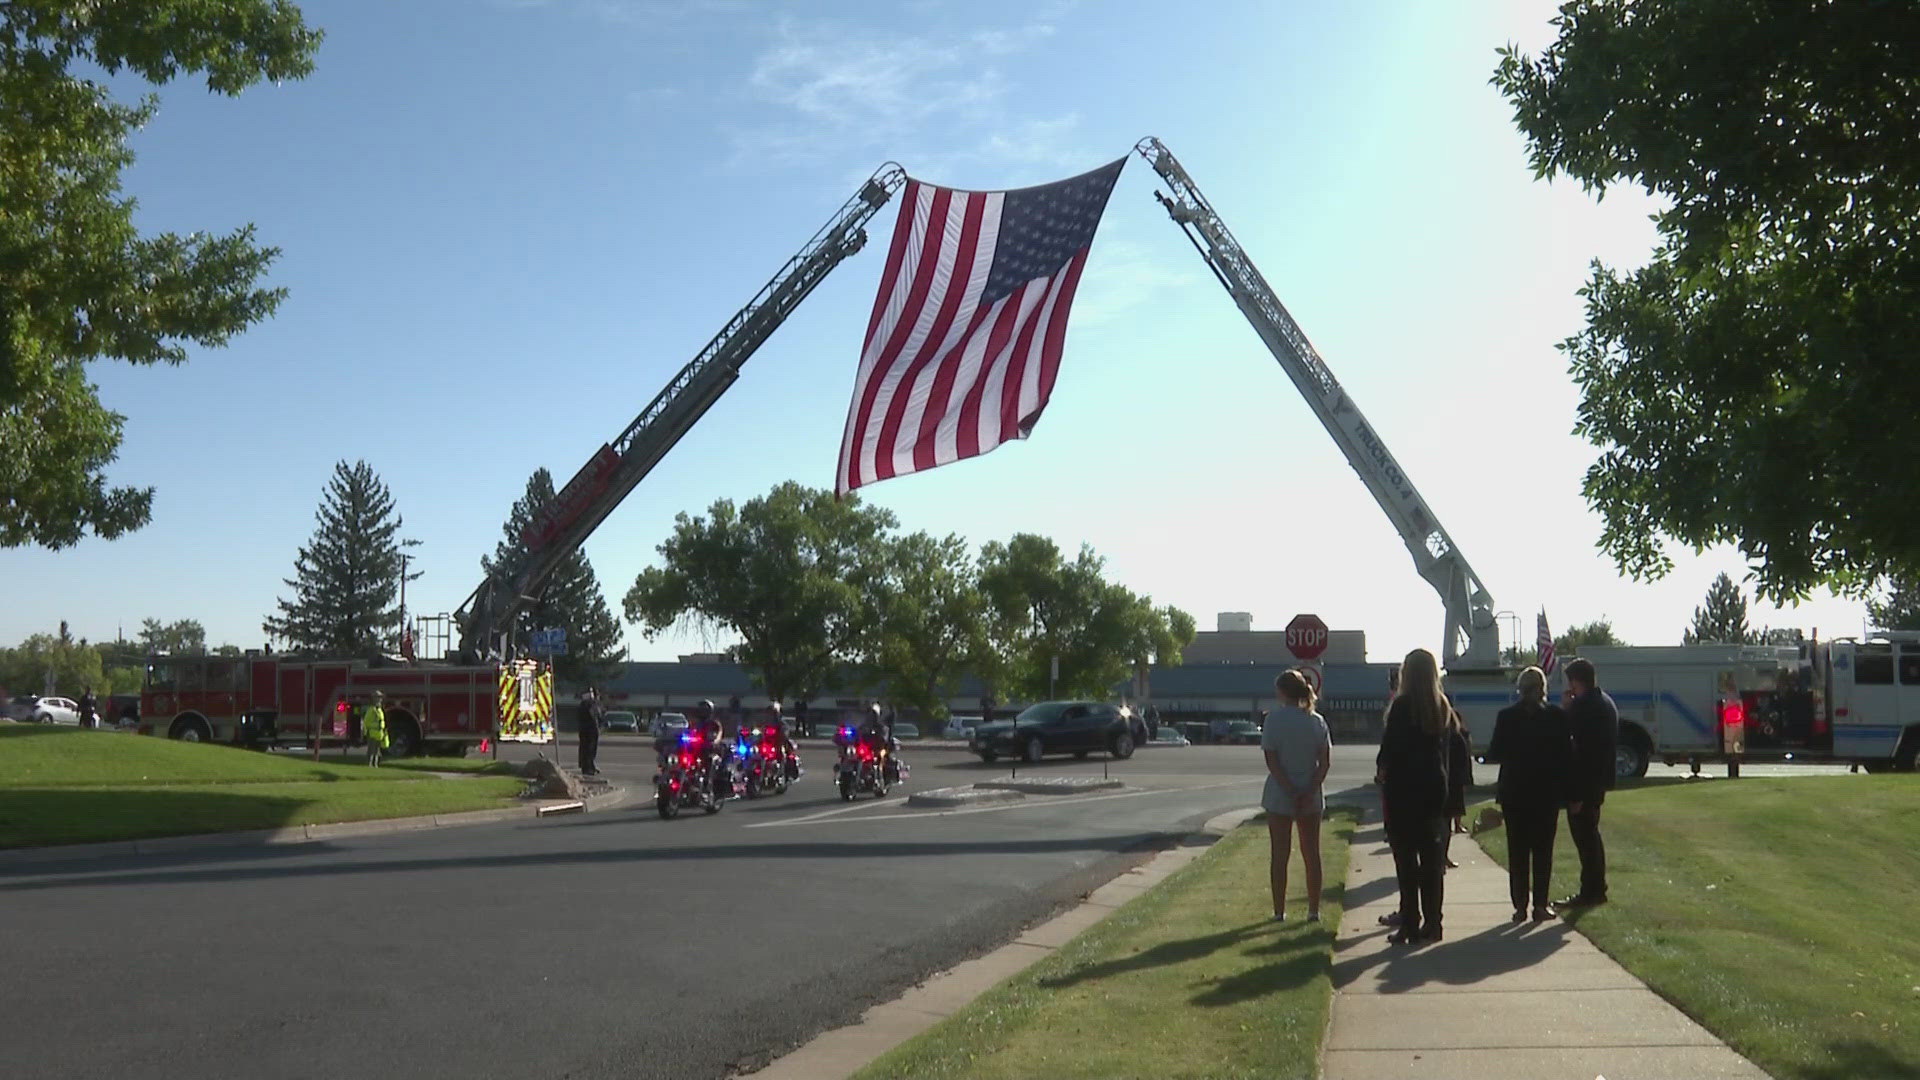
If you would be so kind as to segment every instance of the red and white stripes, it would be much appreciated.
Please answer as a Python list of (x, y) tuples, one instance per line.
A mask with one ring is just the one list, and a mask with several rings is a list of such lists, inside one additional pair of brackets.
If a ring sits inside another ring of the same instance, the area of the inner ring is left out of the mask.
[(869, 483), (986, 453), (1007, 440), (1024, 437), (1048, 401), (1057, 373), (1070, 303), (1088, 254), (1081, 248), (1057, 273), (1025, 282), (1009, 294), (983, 305), (982, 298), (994, 260), (1005, 193), (956, 191), (910, 180), (901, 196), (901, 210), (868, 329), (843, 438), (835, 490), (843, 495)]

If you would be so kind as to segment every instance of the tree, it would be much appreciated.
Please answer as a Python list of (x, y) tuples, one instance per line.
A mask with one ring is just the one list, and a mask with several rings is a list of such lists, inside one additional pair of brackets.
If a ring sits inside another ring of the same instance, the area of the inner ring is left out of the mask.
[(1671, 570), (1667, 537), (1699, 549), (1730, 541), (1748, 557), (1760, 597), (1788, 602), (1823, 584), (1857, 596), (1886, 575), (1920, 576), (1920, 532), (1911, 527), (1920, 474), (1896, 465), (1910, 455), (1909, 425), (1920, 404), (1920, 246), (1911, 242), (1920, 220), (1920, 50), (1920, 4), (1785, 0), (1572, 0), (1560, 8), (1557, 40), (1536, 59), (1505, 48), (1492, 81), (1511, 102), (1537, 177), (1570, 176), (1595, 193), (1629, 180), (1671, 203), (1656, 219), (1662, 241), (1645, 267), (1624, 275), (1596, 263), (1585, 289), (1587, 328), (1561, 344), (1582, 394), (1576, 431), (1604, 449), (1585, 477), (1585, 495), (1604, 520), (1601, 547), (1635, 578), (1656, 578)]
[(1920, 577), (1908, 578), (1895, 578), (1887, 583), (1885, 594), (1868, 602), (1869, 621), (1877, 628), (1886, 631), (1920, 631)]
[[(989, 542), (980, 555), (980, 583), (990, 613), (987, 623), (989, 639), (973, 666), (997, 693), (1035, 701), (1049, 696), (1102, 698), (1141, 661), (1157, 657), (1163, 663), (1176, 663), (1195, 632), (1192, 618), (1174, 608), (1156, 608), (1149, 600), (1104, 579), (1104, 561), (1085, 545), (1070, 563), (1050, 539), (1030, 534), (1017, 534), (1007, 543)], [(1060, 667), (1057, 681), (1051, 674), (1055, 659)]]
[(388, 489), (364, 460), (352, 464), (338, 462), (316, 515), (317, 527), (310, 542), (299, 549), (295, 564), (296, 578), (284, 580), (294, 593), (293, 599), (278, 599), (279, 615), (265, 618), (262, 629), (285, 640), (289, 650), (354, 655), (374, 654), (395, 643), (401, 616), (395, 599), (404, 570), (398, 533), (403, 523)]
[(663, 564), (642, 570), (623, 601), (627, 619), (641, 624), (649, 638), (688, 620), (707, 628), (731, 631), (742, 639), (732, 652), (774, 698), (810, 697), (835, 687), (840, 666), (862, 653), (879, 618), (874, 598), (886, 574), (884, 540), (897, 521), (889, 510), (864, 505), (857, 499), (836, 500), (832, 493), (787, 482), (737, 508), (729, 499), (714, 502), (705, 518), (678, 514), (673, 534), (657, 548)]
[(55, 634), (37, 634), (29, 637), (17, 647), (0, 650), (0, 683), (15, 693), (48, 693), (76, 697), (89, 686), (97, 693), (107, 692), (108, 684), (98, 650), (92, 647)]
[(135, 201), (120, 194), (120, 172), (134, 160), (127, 139), (156, 114), (156, 96), (132, 105), (115, 102), (95, 75), (129, 72), (159, 86), (182, 73), (204, 74), (209, 90), (233, 96), (260, 79), (298, 79), (309, 73), (321, 35), (304, 27), (299, 10), (285, 0), (143, 0), (139, 3), (79, 4), (57, 0), (8, 0), (0, 5), (0, 216), (0, 444), (10, 448), (0, 459), (0, 548), (36, 544), (55, 549), (75, 544), (88, 530), (108, 540), (147, 523), (153, 489), (107, 488), (103, 470), (116, 458), (125, 417), (104, 407), (84, 368), (92, 360), (116, 359), (139, 365), (184, 363), (187, 341), (213, 348), (272, 313), (285, 291), (254, 287), (279, 252), (256, 246), (251, 225), (222, 236), (140, 235), (134, 224)]
[(885, 572), (878, 591), (879, 617), (868, 651), (867, 666), (879, 674), (889, 700), (920, 711), (936, 721), (944, 720), (957, 678), (982, 645), (985, 602), (978, 586), (977, 567), (964, 539), (953, 535), (938, 539), (922, 531), (890, 540), (887, 546)]
[(1707, 593), (1702, 606), (1695, 608), (1692, 626), (1683, 633), (1683, 644), (1757, 644), (1763, 636), (1750, 628), (1747, 622), (1748, 599), (1727, 573), (1723, 572), (1715, 578)]
[[(620, 625), (609, 609), (584, 549), (575, 549), (547, 578), (538, 599), (519, 615), (514, 630), (521, 641), (540, 629), (559, 628), (566, 632), (568, 653), (554, 658), (555, 674), (571, 684), (609, 679), (625, 656)], [(555, 498), (551, 475), (543, 467), (531, 475), (524, 496), (515, 502), (503, 527), (505, 536), (491, 558), (481, 557), (483, 573), (511, 583), (524, 572), (531, 556), (521, 538), (537, 515)]]
[(162, 624), (156, 619), (148, 618), (143, 620), (137, 639), (148, 654), (193, 655), (206, 653), (205, 631), (201, 623), (192, 619), (183, 619), (170, 624)]

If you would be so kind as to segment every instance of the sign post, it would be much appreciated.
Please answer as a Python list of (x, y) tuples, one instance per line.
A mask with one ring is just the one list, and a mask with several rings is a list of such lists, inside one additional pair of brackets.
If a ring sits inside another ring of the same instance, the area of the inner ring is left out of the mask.
[(1285, 632), (1285, 643), (1293, 656), (1302, 661), (1311, 662), (1317, 660), (1328, 646), (1330, 633), (1326, 625), (1316, 614), (1299, 614), (1287, 626)]

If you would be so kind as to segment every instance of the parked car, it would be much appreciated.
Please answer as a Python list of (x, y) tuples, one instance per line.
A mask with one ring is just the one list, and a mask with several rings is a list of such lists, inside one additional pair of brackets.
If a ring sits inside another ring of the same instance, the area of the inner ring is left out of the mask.
[(1080, 758), (1096, 751), (1105, 751), (1120, 760), (1131, 756), (1136, 745), (1130, 725), (1117, 706), (1099, 702), (1065, 701), (1036, 703), (1020, 713), (1013, 721), (978, 726), (969, 748), (989, 764), (1001, 756), (1017, 757), (1033, 762), (1048, 754), (1071, 753)]
[(677, 712), (663, 712), (656, 715), (652, 721), (651, 734), (655, 737), (673, 735), (686, 730), (688, 726), (688, 720), (684, 714)]
[(920, 728), (915, 724), (903, 721), (897, 721), (893, 728), (893, 734), (895, 738), (903, 740), (921, 738)]
[(1241, 720), (1230, 723), (1221, 741), (1230, 744), (1260, 744), (1262, 732), (1259, 725), (1251, 721)]
[(638, 733), (639, 729), (638, 717), (632, 711), (618, 710), (603, 712), (602, 725), (604, 730), (610, 732)]
[(1173, 727), (1169, 725), (1163, 725), (1158, 730), (1151, 741), (1153, 745), (1180, 747), (1192, 745), (1190, 740)]
[(14, 698), (10, 710), (11, 718), (24, 722), (54, 723), (78, 726), (79, 712), (76, 702), (62, 697), (23, 695)]
[(974, 729), (982, 723), (982, 718), (974, 715), (952, 715), (948, 720), (942, 731), (941, 738), (963, 740), (970, 740)]

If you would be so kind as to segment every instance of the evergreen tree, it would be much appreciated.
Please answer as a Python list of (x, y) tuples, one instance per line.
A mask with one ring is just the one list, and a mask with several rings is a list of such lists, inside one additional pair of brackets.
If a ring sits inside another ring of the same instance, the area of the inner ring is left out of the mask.
[(300, 548), (295, 562), (296, 578), (284, 581), (294, 592), (293, 600), (279, 599), (280, 615), (265, 618), (262, 629), (285, 640), (289, 650), (365, 656), (397, 645), (400, 616), (396, 598), (404, 569), (398, 533), (402, 523), (389, 490), (363, 460), (350, 465), (338, 462), (316, 515), (317, 527), (309, 544)]
[(1869, 619), (1876, 628), (1887, 631), (1920, 631), (1920, 579), (1905, 579), (1896, 577), (1888, 582), (1886, 596), (1868, 602)]
[[(602, 680), (612, 676), (625, 655), (620, 624), (610, 612), (584, 548), (571, 553), (546, 580), (538, 600), (518, 616), (513, 635), (523, 642), (536, 630), (560, 628), (566, 632), (568, 654), (554, 658), (555, 673), (562, 681), (573, 683)], [(505, 536), (492, 558), (482, 557), (483, 574), (511, 582), (525, 570), (530, 556), (520, 537), (528, 526), (555, 495), (550, 473), (542, 467), (529, 478), (525, 495), (515, 503), (503, 527)]]
[(1701, 606), (1696, 608), (1692, 627), (1683, 633), (1683, 644), (1747, 644), (1758, 643), (1760, 635), (1749, 628), (1747, 621), (1748, 600), (1727, 573), (1723, 572), (1716, 577)]

